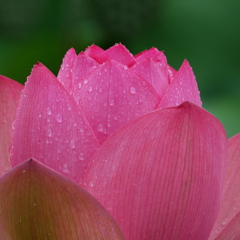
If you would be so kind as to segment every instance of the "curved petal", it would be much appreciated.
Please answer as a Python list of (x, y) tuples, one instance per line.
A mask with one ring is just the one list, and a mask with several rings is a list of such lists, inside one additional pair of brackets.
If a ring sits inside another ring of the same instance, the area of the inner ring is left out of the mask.
[(185, 101), (188, 101), (196, 104), (197, 105), (202, 106), (202, 103), (200, 99), (199, 92), (196, 80), (193, 72), (192, 69), (187, 60), (185, 60), (182, 65), (178, 71), (174, 76), (174, 78), (171, 83), (160, 103), (159, 108), (173, 107), (179, 105)]
[(84, 240), (113, 239), (124, 239), (124, 238), (119, 228), (112, 218), (107, 212), (93, 197), (70, 180), (42, 165), (36, 161), (31, 159), (14, 168), (0, 179), (0, 239), (23, 240), (63, 239), (74, 240), (79, 239)]
[(37, 159), (48, 166), (77, 182), (81, 182), (82, 175), (95, 151), (99, 146), (98, 141), (84, 115), (78, 107), (75, 102), (59, 82), (55, 76), (42, 64), (38, 63), (34, 68), (25, 86), (20, 102), (15, 123), (15, 129), (13, 139), (13, 145), (11, 161), (14, 166), (32, 157)]
[[(240, 134), (238, 134), (228, 140), (228, 157), (227, 166), (224, 185), (223, 191), (223, 195), (221, 200), (220, 209), (218, 216), (211, 234), (211, 239), (215, 239), (215, 238), (232, 220), (237, 213), (239, 215), (240, 209), (240, 184), (239, 186), (240, 178)], [(233, 221), (239, 225), (239, 216)], [(240, 228), (238, 228), (238, 231), (234, 230), (236, 234), (240, 235)], [(232, 227), (227, 227), (230, 229)], [(230, 231), (232, 230), (227, 230)], [(230, 238), (225, 238), (228, 239)]]
[(120, 63), (129, 67), (135, 64), (135, 60), (133, 56), (126, 47), (121, 44), (115, 44), (115, 45), (111, 47), (105, 51), (98, 55), (94, 58), (97, 62), (102, 63), (106, 62), (107, 61), (114, 60)]
[(0, 137), (0, 176), (2, 175), (10, 169), (11, 170), (9, 149), (11, 145), (12, 131), (13, 131), (12, 126), (14, 120), (15, 120), (17, 108), (19, 102), (20, 96), (20, 94), (23, 88), (23, 86), (17, 82), (14, 81), (6, 77), (2, 76), (0, 76)]
[(72, 69), (75, 62), (77, 58), (77, 56), (75, 50), (72, 48), (68, 50), (68, 51), (63, 59), (63, 61), (57, 77), (58, 79), (61, 83), (69, 92), (71, 91), (73, 87), (72, 74)]
[(216, 118), (201, 108), (191, 103), (186, 102), (176, 108), (157, 110), (132, 121), (113, 135), (99, 148), (93, 159), (94, 164), (91, 165), (84, 176), (84, 183), (83, 187), (99, 200), (114, 218), (119, 225), (127, 239), (136, 240), (161, 239), (171, 239), (186, 240), (207, 239), (215, 221), (220, 201), (227, 150), (227, 139), (222, 125)]
[(133, 119), (157, 108), (160, 99), (159, 97), (151, 85), (141, 77), (122, 65), (114, 61), (108, 61), (91, 74), (75, 89), (73, 96), (83, 111), (94, 131), (100, 143), (106, 140), (106, 138), (122, 126)]
[(153, 59), (151, 58), (153, 58), (161, 52), (156, 48), (154, 47), (150, 48), (152, 49), (146, 50), (145, 50), (139, 53), (134, 56), (136, 62), (139, 62), (146, 59), (147, 58)]

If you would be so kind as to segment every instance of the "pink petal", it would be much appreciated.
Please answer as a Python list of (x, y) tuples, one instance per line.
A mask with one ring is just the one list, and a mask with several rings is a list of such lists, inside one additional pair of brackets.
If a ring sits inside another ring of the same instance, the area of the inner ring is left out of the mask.
[(161, 52), (156, 48), (152, 47), (151, 49), (147, 50), (145, 50), (134, 56), (137, 63), (138, 62), (139, 62), (146, 59), (147, 58), (151, 58), (151, 59), (155, 56), (159, 54)]
[(163, 108), (177, 106), (184, 102), (184, 101), (188, 101), (200, 106), (202, 105), (202, 103), (200, 99), (199, 92), (196, 80), (193, 72), (187, 60), (185, 60), (182, 65), (178, 71), (175, 75), (173, 80), (170, 85), (160, 103), (159, 108)]
[(93, 59), (89, 57), (83, 52), (79, 54), (75, 63), (72, 70), (73, 74), (73, 86), (75, 86), (79, 84), (79, 82), (85, 78), (100, 65)]
[(113, 61), (108, 61), (95, 71), (76, 88), (73, 95), (80, 107), (83, 111), (94, 131), (100, 143), (106, 140), (106, 138), (122, 126), (135, 118), (155, 109), (160, 101), (159, 97), (151, 85), (138, 75), (134, 73), (123, 65)]
[(148, 58), (144, 60), (135, 64), (131, 69), (135, 72), (142, 76), (144, 78), (154, 87), (155, 91), (159, 94), (160, 98), (163, 96), (168, 86), (168, 73), (167, 66), (166, 62), (160, 65), (160, 63), (159, 62), (155, 62)]
[(126, 47), (121, 44), (117, 44), (98, 55), (94, 58), (97, 62), (102, 63), (103, 63), (110, 60), (114, 60), (118, 62), (128, 66), (129, 67), (135, 64), (135, 60), (131, 53), (130, 53)]
[(84, 53), (88, 56), (94, 59), (96, 58), (96, 56), (104, 52), (104, 50), (98, 46), (97, 46), (93, 44), (94, 45), (92, 45), (85, 50)]
[(13, 131), (12, 126), (13, 121), (15, 120), (17, 107), (19, 102), (20, 94), (23, 88), (23, 86), (17, 82), (14, 81), (6, 77), (2, 76), (0, 76), (0, 137), (0, 176), (2, 175), (10, 169), (11, 169), (10, 162), (10, 158), (9, 149), (11, 145), (12, 131)]
[(169, 65), (167, 65), (168, 73), (168, 83), (171, 84), (173, 80), (175, 75), (177, 72), (176, 70)]
[(90, 165), (88, 170), (84, 176), (84, 187), (94, 196), (98, 199), (114, 218), (122, 229), (126, 239), (136, 240), (161, 239), (173, 239), (184, 240), (207, 239), (215, 221), (220, 201), (227, 150), (227, 139), (222, 125), (216, 118), (203, 109), (191, 103), (186, 102), (176, 108), (157, 110), (132, 121), (109, 138), (99, 149), (93, 159), (94, 164)]
[[(224, 185), (223, 191), (223, 195), (221, 201), (220, 210), (211, 235), (211, 239), (215, 239), (218, 234), (226, 227), (226, 225), (230, 223), (237, 213), (239, 216), (237, 217), (239, 224), (240, 200), (240, 184), (239, 186), (240, 178), (240, 134), (239, 134), (229, 139), (228, 144), (229, 142), (228, 151), (228, 159)], [(238, 228), (238, 233), (234, 230), (240, 236), (240, 228)], [(230, 239), (229, 237), (225, 239)]]
[(5, 240), (22, 240), (33, 239), (40, 240), (49, 239), (83, 240), (100, 239), (104, 240), (108, 239), (115, 240), (124, 238), (119, 228), (112, 218), (107, 212), (92, 196), (68, 179), (60, 175), (34, 160), (28, 160), (14, 168), (0, 179), (0, 239)]
[(62, 84), (68, 91), (71, 91), (73, 87), (72, 84), (73, 84), (72, 79), (72, 69), (75, 62), (77, 58), (77, 56), (75, 51), (72, 47), (65, 55), (65, 56), (63, 59), (63, 61), (57, 77), (58, 79)]
[(50, 167), (77, 182), (81, 181), (82, 175), (95, 151), (99, 146), (96, 138), (84, 115), (70, 96), (52, 73), (44, 66), (39, 62), (34, 68), (25, 86), (20, 102), (15, 124), (15, 129), (13, 139), (13, 145), (11, 162), (15, 166), (27, 159), (32, 157), (38, 159), (45, 165)]
[[(230, 222), (219, 235), (215, 238), (213, 239), (220, 240), (236, 240), (240, 239), (240, 212), (238, 212), (235, 216)], [(210, 239), (212, 239), (211, 237)], [(224, 223), (225, 225), (225, 222)]]

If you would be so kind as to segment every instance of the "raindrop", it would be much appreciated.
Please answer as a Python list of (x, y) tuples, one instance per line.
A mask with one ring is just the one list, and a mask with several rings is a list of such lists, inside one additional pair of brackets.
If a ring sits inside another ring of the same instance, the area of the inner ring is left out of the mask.
[(89, 81), (87, 79), (84, 79), (83, 83), (85, 84)]
[(47, 107), (47, 114), (50, 115), (51, 115), (51, 108), (49, 107)]
[(128, 69), (129, 68), (125, 65), (124, 64), (124, 69)]
[(69, 173), (70, 172), (66, 163), (65, 163), (63, 167), (63, 172), (65, 173)]
[(103, 132), (104, 128), (103, 130), (103, 125), (101, 124), (99, 124), (97, 128), (97, 129), (99, 132)]
[(99, 93), (103, 92), (102, 91), (102, 88), (99, 88)]
[(130, 87), (130, 92), (131, 94), (135, 94), (136, 93), (136, 89), (134, 87)]
[(82, 87), (82, 83), (81, 81), (78, 85), (79, 89)]
[(93, 187), (94, 186), (93, 182), (91, 182), (89, 183), (90, 187)]
[(48, 137), (51, 137), (52, 135), (52, 130), (50, 129), (48, 129), (47, 133)]
[(41, 113), (38, 113), (38, 116), (39, 118), (43, 116), (42, 115)]
[(74, 149), (75, 147), (75, 141), (73, 140), (71, 140), (70, 143), (71, 148)]
[(59, 112), (56, 116), (56, 121), (60, 123), (62, 122), (62, 114), (60, 113)]
[(88, 90), (90, 92), (92, 92), (93, 89), (91, 85)]
[(112, 100), (114, 99), (110, 100), (109, 104), (110, 106), (114, 106), (114, 100)]
[(79, 155), (79, 160), (82, 161), (84, 160), (84, 155), (85, 154), (81, 153)]

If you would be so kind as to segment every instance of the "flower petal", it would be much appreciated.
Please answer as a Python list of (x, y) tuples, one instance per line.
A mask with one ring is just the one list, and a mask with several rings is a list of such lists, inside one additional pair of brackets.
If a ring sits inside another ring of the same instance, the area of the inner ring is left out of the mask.
[(199, 92), (196, 80), (193, 72), (187, 60), (185, 60), (182, 65), (178, 71), (175, 75), (164, 96), (160, 103), (159, 108), (163, 108), (177, 106), (184, 102), (184, 101), (188, 101), (200, 106), (202, 105), (202, 103), (200, 99)]
[(98, 55), (94, 58), (97, 62), (102, 63), (103, 63), (110, 60), (114, 60), (118, 62), (128, 66), (129, 67), (135, 64), (135, 60), (133, 56), (126, 47), (121, 44), (117, 44)]
[(83, 52), (79, 54), (72, 70), (73, 74), (73, 86), (74, 86), (78, 85), (80, 81), (88, 75), (99, 66), (99, 63), (98, 63), (93, 59), (89, 57)]
[(32, 157), (37, 159), (48, 166), (77, 182), (81, 181), (82, 175), (95, 151), (99, 146), (98, 141), (84, 115), (78, 107), (75, 102), (62, 86), (54, 75), (42, 64), (38, 63), (34, 68), (27, 82), (23, 92), (21, 98), (15, 124), (15, 129), (13, 139), (13, 145), (11, 162), (14, 166)]
[(42, 165), (36, 161), (30, 159), (17, 166), (0, 179), (0, 239), (23, 240), (64, 239), (73, 240), (80, 239), (84, 240), (95, 239), (93, 240), (102, 239), (124, 239), (124, 238), (119, 228), (112, 218), (107, 212), (93, 197), (70, 180)]
[(17, 108), (19, 102), (20, 96), (20, 92), (22, 91), (23, 87), (22, 85), (6, 77), (2, 76), (0, 76), (0, 137), (0, 176), (2, 175), (10, 169), (11, 169), (10, 162), (10, 158), (9, 149), (11, 145), (12, 131), (13, 131), (12, 126), (14, 120), (15, 120)]
[(160, 53), (160, 52), (157, 48), (153, 47), (151, 49), (147, 50), (145, 50), (134, 56), (136, 62), (139, 62), (146, 59), (147, 58), (153, 59), (154, 57)]
[[(216, 238), (211, 238), (209, 239), (222, 240), (236, 240), (240, 239), (240, 210), (224, 229)], [(225, 226), (225, 223), (224, 224)]]
[[(222, 200), (221, 198), (220, 210), (218, 216), (211, 234), (211, 239), (215, 239), (218, 234), (230, 223), (237, 213), (239, 215), (237, 218), (238, 220), (234, 220), (234, 222), (238, 221), (238, 225), (240, 222), (239, 214), (240, 210), (240, 184), (239, 186), (240, 178), (240, 134), (239, 134), (229, 139), (228, 143), (228, 159), (226, 172)], [(240, 228), (238, 228), (238, 234), (235, 228), (235, 233), (240, 236)], [(224, 238), (227, 239), (234, 239), (232, 238)], [(233, 238), (236, 239), (238, 238)]]
[(58, 79), (62, 84), (69, 92), (71, 91), (73, 87), (72, 76), (72, 69), (75, 62), (77, 58), (77, 56), (75, 50), (72, 48), (68, 50), (68, 51), (63, 59), (63, 61), (57, 77)]
[(122, 65), (114, 61), (108, 61), (102, 65), (95, 71), (76, 88), (73, 94), (74, 97), (79, 106), (83, 111), (94, 131), (100, 143), (106, 140), (106, 138), (122, 126), (133, 119), (157, 108), (160, 99), (159, 97), (151, 85), (141, 77)]
[(220, 200), (227, 149), (227, 141), (225, 132), (220, 122), (213, 116), (206, 111), (194, 104), (186, 102), (176, 108), (157, 110), (132, 121), (109, 138), (99, 149), (93, 159), (94, 164), (90, 165), (88, 170), (84, 176), (84, 187), (103, 204), (119, 225), (127, 239), (135, 240), (160, 239), (184, 239), (207, 239), (215, 221)]
[(93, 44), (94, 45), (89, 46), (84, 52), (86, 55), (94, 59), (96, 58), (96, 56), (104, 52), (104, 50), (98, 46), (97, 46)]
[(135, 64), (131, 69), (135, 72), (142, 76), (144, 78), (153, 86), (155, 90), (161, 98), (162, 98), (169, 84), (168, 83), (168, 72), (167, 65), (166, 61), (162, 63), (156, 62), (148, 58), (144, 60)]

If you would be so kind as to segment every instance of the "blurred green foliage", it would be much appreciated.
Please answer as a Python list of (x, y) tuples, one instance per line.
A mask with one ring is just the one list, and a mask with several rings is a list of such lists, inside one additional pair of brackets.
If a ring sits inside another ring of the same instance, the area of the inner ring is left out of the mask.
[(217, 1), (209, 0), (196, 1), (186, 0), (130, 0), (55, 0), (51, 1), (45, 0), (11, 0), (5, 1), (1, 0), (0, 5), (0, 74), (24, 83), (34, 64), (39, 61), (48, 67), (53, 73), (57, 74), (60, 64), (65, 53), (69, 48), (73, 47), (79, 52), (94, 43), (105, 49), (117, 42), (121, 42), (134, 54), (154, 46), (160, 50), (164, 50), (170, 65), (178, 69), (185, 58), (189, 60), (197, 79), (201, 93), (204, 107), (218, 118), (224, 125), (229, 137), (234, 135), (240, 131), (239, 121), (240, 117), (240, 31), (239, 27), (240, 17), (240, 1), (236, 0), (225, 1), (221, 0)]

